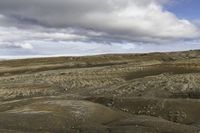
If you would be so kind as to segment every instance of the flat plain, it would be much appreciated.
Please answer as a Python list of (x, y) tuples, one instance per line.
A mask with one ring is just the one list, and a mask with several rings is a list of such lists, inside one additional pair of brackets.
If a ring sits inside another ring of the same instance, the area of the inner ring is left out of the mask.
[(0, 132), (5, 133), (100, 133), (200, 133), (200, 54), (200, 50), (193, 51), (166, 53), (134, 54), (99, 55), (97, 56), (73, 57), (38, 58), (32, 59), (8, 60), (0, 61)]

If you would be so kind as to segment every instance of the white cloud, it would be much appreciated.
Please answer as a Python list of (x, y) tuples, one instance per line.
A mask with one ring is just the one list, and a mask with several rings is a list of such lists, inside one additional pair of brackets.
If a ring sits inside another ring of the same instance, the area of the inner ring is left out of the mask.
[[(128, 39), (134, 41), (155, 42), (168, 41), (179, 40), (177, 39), (194, 38), (199, 37), (199, 32), (197, 28), (191, 23), (187, 20), (182, 19), (178, 19), (176, 16), (171, 13), (167, 11), (164, 11), (162, 7), (159, 5), (155, 3), (151, 3), (147, 5), (143, 6), (139, 6), (133, 2), (130, 2), (129, 6), (123, 8), (109, 13), (100, 13), (98, 12), (90, 13), (86, 15), (86, 21), (85, 25), (89, 24), (87, 25), (97, 26), (98, 30), (106, 31), (111, 33), (118, 37), (120, 37)], [(102, 21), (107, 23), (98, 23)]]
[[(29, 43), (29, 42), (37, 40), (40, 41), (74, 41), (78, 40), (80, 41), (84, 41), (88, 38), (82, 35), (77, 35), (70, 32), (72, 31), (65, 29), (56, 29), (52, 28), (46, 29), (39, 26), (36, 26), (35, 29), (27, 29), (15, 27), (15, 25), (7, 26), (0, 26), (0, 48), (9, 49), (14, 49), (18, 48), (25, 49), (33, 49), (33, 47), (31, 43)], [(1, 15), (0, 16), (0, 24), (3, 23), (7, 23), (5, 22), (9, 20), (5, 17), (6, 16)]]
[[(56, 0), (58, 1), (50, 0), (34, 0), (29, 1), (25, 0), (7, 0), (5, 1), (0, 1), (0, 12), (1, 12), (7, 15), (14, 15), (18, 17), (23, 20), (27, 20), (54, 27), (60, 28), (71, 27), (87, 29), (91, 29), (96, 32), (104, 33), (104, 38), (110, 38), (118, 40), (123, 40), (135, 42), (153, 42), (160, 43), (168, 41), (173, 41), (175, 40), (196, 38), (200, 36), (199, 29), (198, 31), (197, 27), (187, 20), (178, 18), (172, 13), (164, 10), (163, 5), (173, 0), (102, 0)], [(62, 38), (69, 38), (66, 36), (61, 34)]]
[[(200, 34), (198, 27), (195, 25), (200, 25), (198, 20), (191, 22), (189, 20), (176, 18), (176, 15), (168, 11), (164, 10), (163, 6), (173, 0), (92, 0), (14, 0), (0, 0), (0, 56), (6, 55), (15, 56), (24, 55), (28, 56), (39, 55), (43, 56), (56, 55), (85, 55), (111, 53), (124, 53), (147, 52), (163, 51), (186, 50), (200, 48), (199, 42)], [(187, 43), (183, 40), (189, 40)]]
[(25, 49), (33, 49), (33, 46), (29, 43), (22, 43), (20, 44), (18, 43), (14, 45), (17, 47), (19, 47)]
[(12, 42), (14, 43), (8, 42), (0, 42), (0, 48), (3, 49), (25, 49), (29, 50), (33, 49), (33, 46), (29, 43), (22, 43), (24, 42), (18, 43), (19, 42), (16, 43)]

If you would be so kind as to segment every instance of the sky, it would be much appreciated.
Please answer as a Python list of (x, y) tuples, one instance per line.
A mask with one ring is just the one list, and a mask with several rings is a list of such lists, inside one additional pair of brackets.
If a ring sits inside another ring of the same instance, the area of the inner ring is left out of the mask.
[(155, 52), (178, 51), (200, 49), (200, 0), (102, 0), (20, 0), (0, 0), (0, 58), (19, 58), (51, 56), (77, 56), (103, 54), (116, 53), (144, 53)]
[(176, 4), (175, 2), (174, 5), (169, 5), (165, 7), (168, 11), (175, 13), (177, 17), (182, 18), (188, 19), (190, 20), (195, 19), (193, 20), (198, 19), (199, 19), (200, 15), (199, 16), (200, 10), (200, 1), (198, 0), (177, 0)]

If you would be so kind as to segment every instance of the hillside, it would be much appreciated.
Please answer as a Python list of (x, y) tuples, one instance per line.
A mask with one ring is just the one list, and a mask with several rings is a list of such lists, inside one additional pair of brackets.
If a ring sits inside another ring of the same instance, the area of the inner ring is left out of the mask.
[(98, 55), (98, 56), (72, 57), (37, 58), (33, 59), (8, 60), (0, 61), (0, 132), (7, 133), (60, 133), (64, 132), (77, 133), (200, 133), (200, 116), (199, 112), (200, 108), (200, 51), (194, 51), (165, 53), (135, 54)]

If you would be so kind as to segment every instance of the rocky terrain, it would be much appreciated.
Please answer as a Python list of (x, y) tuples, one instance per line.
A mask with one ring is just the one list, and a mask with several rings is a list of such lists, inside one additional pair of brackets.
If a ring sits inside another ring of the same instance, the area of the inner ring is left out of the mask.
[(81, 57), (66, 57), (48, 58), (9, 60), (0, 61), (0, 133), (200, 133), (200, 51), (194, 51), (167, 53), (105, 55)]

